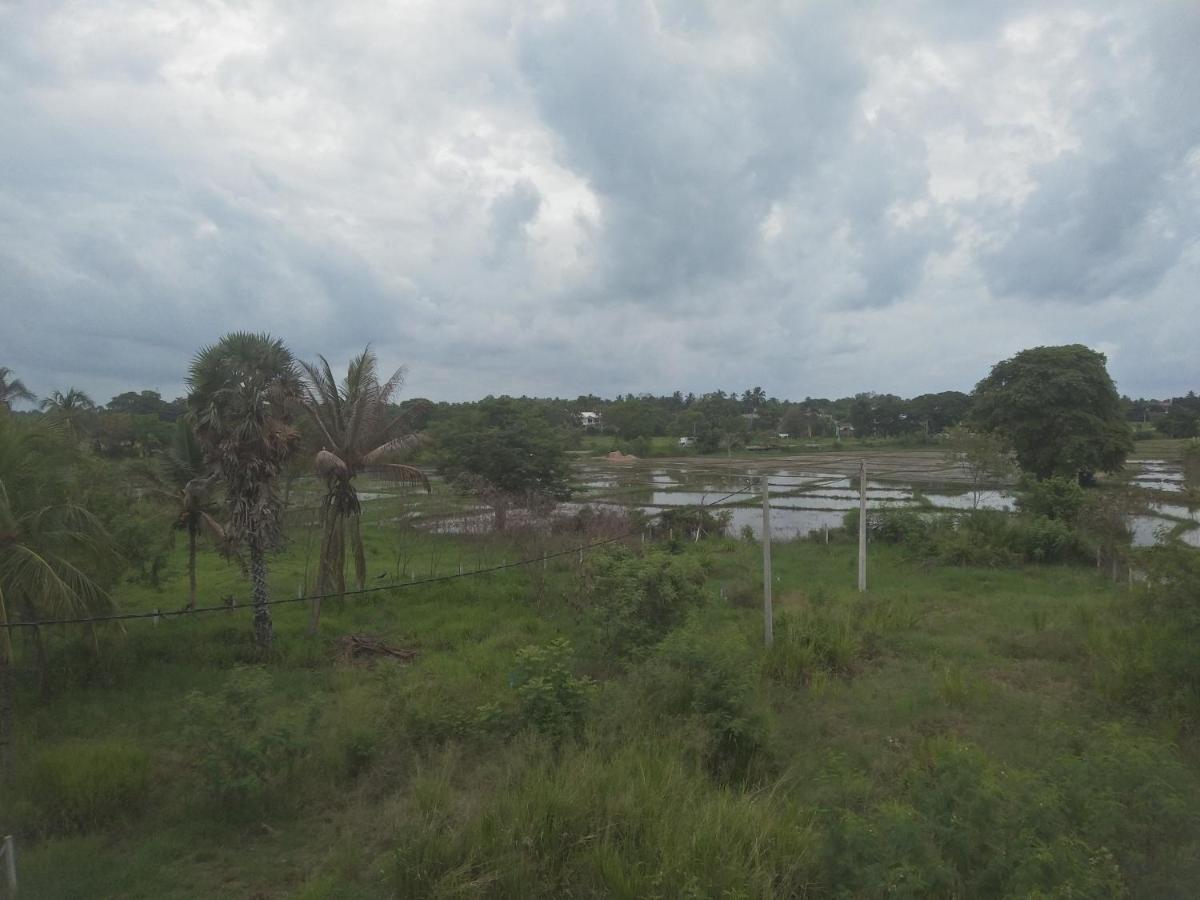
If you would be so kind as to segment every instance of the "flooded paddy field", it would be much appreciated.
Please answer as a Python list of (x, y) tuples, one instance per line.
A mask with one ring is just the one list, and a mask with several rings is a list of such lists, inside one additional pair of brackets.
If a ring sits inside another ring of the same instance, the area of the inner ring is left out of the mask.
[[(912, 509), (936, 515), (978, 509), (1016, 511), (1012, 483), (972, 486), (970, 471), (947, 460), (941, 451), (900, 451), (893, 453), (853, 454), (813, 454), (799, 459), (724, 460), (702, 459), (656, 460), (617, 464), (588, 460), (577, 468), (580, 490), (573, 503), (639, 509), (650, 515), (681, 506), (715, 507), (732, 515), (731, 532), (736, 533), (748, 526), (758, 538), (762, 532), (761, 477), (767, 476), (770, 500), (772, 536), (777, 539), (791, 539), (840, 527), (847, 511), (859, 507), (858, 474), (860, 463), (867, 464), (867, 510)], [(1173, 533), (1186, 543), (1200, 547), (1200, 506), (1186, 505), (1184, 476), (1178, 462), (1156, 459), (1129, 462), (1130, 483), (1146, 491), (1146, 511), (1130, 518), (1135, 546), (1148, 546)]]
[[(729, 460), (692, 458), (614, 463), (592, 458), (576, 464), (571, 501), (534, 513), (513, 509), (509, 514), (510, 525), (529, 525), (546, 519), (546, 514), (572, 516), (584, 508), (643, 511), (647, 516), (685, 507), (710, 507), (729, 514), (731, 535), (747, 527), (759, 538), (762, 530), (762, 476), (767, 476), (773, 538), (785, 540), (839, 528), (847, 511), (858, 508), (858, 468), (863, 461), (867, 467), (867, 506), (869, 510), (910, 509), (933, 515), (985, 509), (1013, 512), (1016, 508), (1012, 482), (973, 486), (966, 468), (947, 461), (941, 451), (899, 451), (892, 453), (828, 453), (776, 459)], [(485, 533), (494, 526), (493, 510), (430, 473), (430, 489), (366, 477), (358, 479), (364, 526), (401, 526), (437, 533)], [(1130, 460), (1126, 478), (1145, 493), (1146, 506), (1128, 520), (1135, 546), (1148, 546), (1171, 535), (1200, 548), (1200, 504), (1192, 504), (1178, 461), (1160, 459)], [(290, 513), (306, 526), (316, 525), (324, 485), (315, 478), (301, 478), (288, 488)]]

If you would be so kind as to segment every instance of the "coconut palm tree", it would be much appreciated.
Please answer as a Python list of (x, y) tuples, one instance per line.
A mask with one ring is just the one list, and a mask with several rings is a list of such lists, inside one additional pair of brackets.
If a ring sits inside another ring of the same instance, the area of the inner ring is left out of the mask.
[(12, 378), (12, 369), (0, 365), (0, 410), (10, 411), (13, 403), (19, 401), (36, 402), (36, 397), (28, 390), (20, 379)]
[(66, 393), (56, 390), (39, 404), (41, 408), (53, 421), (64, 422), (76, 436), (82, 430), (81, 423), (84, 418), (95, 409), (95, 404), (87, 394), (82, 391), (72, 387)]
[(197, 590), (196, 567), (197, 537), (205, 532), (223, 552), (228, 552), (228, 537), (226, 531), (215, 518), (216, 506), (211, 497), (212, 491), (220, 476), (219, 472), (210, 470), (205, 462), (203, 449), (190, 423), (184, 417), (176, 420), (176, 429), (171, 445), (163, 459), (164, 470), (172, 486), (172, 496), (179, 505), (173, 528), (187, 532), (189, 591), (186, 609), (195, 609)]
[[(322, 533), (317, 586), (318, 598), (329, 593), (345, 591), (345, 536), (348, 525), (354, 558), (356, 580), (359, 590), (365, 588), (367, 572), (361, 532), (361, 507), (353, 479), (361, 472), (368, 469), (399, 481), (420, 484), (429, 490), (428, 478), (418, 468), (387, 461), (414, 442), (414, 435), (404, 433), (402, 417), (389, 413), (390, 403), (403, 382), (403, 369), (398, 369), (387, 381), (379, 382), (376, 357), (369, 347), (350, 361), (345, 378), (339, 384), (326, 358), (320, 355), (318, 364), (302, 363), (306, 378), (304, 403), (316, 425), (322, 446), (315, 459), (316, 471), (327, 483), (322, 506)], [(315, 630), (319, 615), (319, 598), (314, 605), (312, 626)]]
[(257, 645), (265, 652), (272, 644), (273, 632), (270, 610), (266, 553), (281, 542), (281, 506), (274, 489), (274, 481), (299, 439), (290, 422), (290, 412), (302, 389), (292, 354), (281, 341), (264, 334), (234, 332), (202, 350), (193, 358), (188, 375), (188, 413), (208, 464), (215, 466), (224, 481), (230, 543), (248, 548), (254, 612), (254, 634)]
[[(111, 609), (111, 600), (97, 580), (97, 574), (110, 570), (117, 557), (103, 524), (83, 506), (71, 500), (75, 491), (63, 474), (70, 471), (72, 450), (52, 431), (42, 426), (20, 425), (0, 415), (0, 626), (8, 625), (12, 614), (24, 621), (101, 613)], [(11, 778), (12, 688), (10, 669), (13, 657), (11, 628), (0, 627), (0, 762)], [(38, 629), (32, 630), (42, 671), (45, 676), (44, 654)]]

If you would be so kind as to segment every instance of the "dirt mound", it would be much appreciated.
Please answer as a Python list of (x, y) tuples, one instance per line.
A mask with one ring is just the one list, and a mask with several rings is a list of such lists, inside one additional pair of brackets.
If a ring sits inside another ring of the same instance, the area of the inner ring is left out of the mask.
[(631, 463), (639, 460), (638, 456), (624, 454), (619, 451), (611, 451), (605, 458), (608, 462), (623, 463)]

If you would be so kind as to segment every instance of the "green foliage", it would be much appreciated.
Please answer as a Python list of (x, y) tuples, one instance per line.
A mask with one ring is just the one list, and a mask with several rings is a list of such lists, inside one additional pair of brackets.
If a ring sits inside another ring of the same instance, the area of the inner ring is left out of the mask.
[(79, 740), (66, 742), (38, 750), (30, 768), (30, 795), (37, 812), (36, 827), (59, 832), (84, 831), (110, 827), (114, 823), (136, 815), (145, 805), (150, 774), (150, 756), (134, 742), (124, 739), (108, 738), (99, 740)]
[(1098, 685), (1107, 696), (1142, 713), (1168, 716), (1182, 731), (1194, 731), (1200, 710), (1200, 607), (1200, 554), (1187, 547), (1163, 546), (1146, 551), (1140, 561), (1146, 569), (1146, 581), (1118, 615), (1092, 628), (1089, 644)]
[(484, 796), (474, 803), (455, 802), (452, 765), (420, 772), (412, 789), (412, 801), (397, 831), (386, 887), (395, 897), (418, 898), (463, 896), (502, 897), (744, 897), (781, 898), (805, 896), (820, 876), (815, 864), (819, 840), (810, 823), (811, 815), (774, 792), (749, 796), (716, 787), (706, 775), (678, 759), (671, 742), (642, 738), (617, 747), (578, 746), (557, 754), (531, 743), (514, 748), (522, 765), (507, 764)]
[(590, 620), (600, 648), (616, 657), (627, 655), (635, 649), (658, 641), (683, 620), (688, 610), (702, 603), (704, 575), (699, 563), (692, 557), (652, 551), (641, 557), (622, 545), (614, 545), (594, 555), (588, 562), (589, 585), (586, 600)]
[(1032, 515), (1060, 521), (1072, 526), (1077, 520), (1085, 501), (1085, 494), (1077, 479), (1059, 476), (1024, 483), (1017, 497), (1018, 510)]
[[(868, 532), (871, 541), (903, 545), (913, 555), (930, 563), (957, 566), (1008, 567), (1023, 563), (1049, 563), (1075, 561), (1086, 558), (1087, 553), (1080, 537), (1065, 520), (1039, 515), (1012, 516), (995, 510), (977, 510), (964, 514), (929, 516), (907, 510), (887, 510), (868, 514)], [(851, 534), (857, 534), (858, 510), (850, 510), (844, 518), (844, 529)]]
[(1097, 471), (1112, 472), (1120, 469), (1132, 447), (1130, 428), (1121, 411), (1119, 397), (1106, 368), (1106, 356), (1081, 345), (1031, 348), (998, 363), (975, 389), (972, 419), (981, 430), (997, 432), (1012, 445), (1021, 468), (1041, 479), (1057, 474), (1088, 479)]
[(701, 537), (719, 537), (725, 534), (732, 520), (732, 513), (727, 510), (719, 510), (712, 507), (688, 506), (677, 506), (662, 510), (654, 529), (659, 535), (673, 532), (678, 537), (695, 534), (698, 528)]
[(469, 476), (482, 480), (488, 488), (517, 497), (531, 493), (538, 493), (561, 499), (569, 496), (569, 466), (561, 435), (534, 412), (511, 398), (487, 398), (433, 428), (437, 464), (440, 471), (451, 479)]
[(225, 815), (244, 818), (260, 814), (273, 803), (283, 799), (292, 776), (304, 755), (318, 715), (315, 707), (277, 708), (271, 702), (274, 697), (272, 676), (261, 667), (239, 667), (231, 671), (220, 689), (213, 693), (193, 692), (187, 698), (187, 743), (189, 755), (200, 774), (205, 794)]
[[(1125, 895), (1131, 875), (1143, 877), (1155, 861), (1184, 851), (1177, 839), (1178, 829), (1190, 826), (1195, 816), (1181, 803), (1186, 775), (1176, 760), (1160, 746), (1110, 727), (1076, 755), (1059, 757), (1048, 771), (1036, 776), (996, 764), (980, 748), (948, 738), (925, 741), (899, 780), (905, 785), (904, 795), (864, 811), (845, 810), (831, 818), (826, 859), (830, 880), (849, 896), (1106, 897)], [(834, 767), (827, 777), (844, 778)]]
[(516, 667), (510, 680), (519, 698), (521, 718), (557, 744), (579, 733), (585, 720), (591, 685), (589, 678), (576, 676), (571, 672), (572, 648), (570, 642), (561, 638), (543, 646), (531, 645), (518, 650)]
[(742, 637), (700, 615), (667, 637), (641, 665), (633, 677), (654, 715), (693, 716), (705, 734), (701, 756), (706, 770), (720, 781), (745, 781), (755, 763), (763, 763), (768, 737), (768, 718), (758, 701), (755, 690), (757, 663)]

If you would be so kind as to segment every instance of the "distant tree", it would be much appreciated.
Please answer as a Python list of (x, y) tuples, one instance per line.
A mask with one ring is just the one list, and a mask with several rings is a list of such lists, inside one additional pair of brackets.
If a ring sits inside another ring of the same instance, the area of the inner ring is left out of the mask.
[(95, 409), (95, 404), (87, 394), (75, 388), (70, 388), (66, 393), (56, 390), (40, 404), (42, 410), (54, 421), (65, 424), (77, 436), (83, 431), (86, 419)]
[(604, 412), (604, 426), (614, 429), (623, 439), (643, 437), (649, 438), (664, 431), (663, 424), (651, 403), (640, 399), (618, 401), (610, 405)]
[(1108, 372), (1104, 355), (1081, 345), (1031, 348), (997, 364), (975, 389), (972, 419), (977, 428), (998, 433), (1012, 445), (1021, 468), (1041, 479), (1057, 474), (1075, 477), (1082, 483), (1090, 482), (1097, 471), (1111, 472), (1120, 470), (1133, 447), (1130, 427), (1121, 413), (1120, 400)]
[[(316, 454), (315, 467), (327, 486), (322, 505), (322, 533), (317, 586), (317, 595), (345, 591), (345, 531), (349, 525), (358, 589), (364, 589), (367, 580), (366, 560), (361, 531), (361, 506), (353, 480), (368, 467), (393, 479), (430, 487), (426, 476), (419, 469), (388, 460), (413, 443), (411, 434), (402, 430), (402, 416), (389, 412), (394, 396), (402, 384), (403, 370), (399, 369), (383, 382), (378, 379), (376, 358), (369, 347), (350, 361), (345, 378), (339, 383), (325, 357), (319, 356), (319, 364), (302, 363), (306, 378), (304, 404), (316, 426), (322, 447)], [(319, 606), (314, 611), (312, 626), (316, 628)]]
[(25, 386), (21, 380), (13, 377), (12, 369), (0, 365), (0, 411), (10, 411), (13, 403), (23, 401), (32, 403), (36, 401), (36, 397)]
[(968, 415), (971, 405), (970, 395), (957, 391), (946, 391), (934, 394), (923, 394), (909, 400), (906, 405), (908, 417), (917, 427), (929, 435), (937, 435), (958, 424)]
[(476, 494), (493, 507), (497, 529), (504, 529), (508, 509), (531, 505), (540, 499), (565, 499), (570, 496), (569, 465), (561, 434), (542, 419), (509, 397), (486, 399), (439, 424), (434, 430), (435, 454), (439, 470), (466, 490)]
[(1200, 396), (1190, 391), (1186, 396), (1172, 398), (1168, 412), (1156, 424), (1156, 428), (1166, 436), (1174, 438), (1188, 438), (1200, 436)]
[(125, 392), (112, 398), (106, 406), (109, 411), (117, 413), (128, 413), (134, 415), (154, 415), (169, 419), (178, 417), (178, 409), (173, 409), (173, 405), (164, 401), (159, 393), (151, 390), (144, 390), (140, 392)]
[(947, 460), (952, 464), (962, 466), (968, 476), (972, 491), (972, 507), (977, 510), (981, 491), (989, 483), (999, 481), (1011, 475), (1015, 468), (1010, 451), (1001, 435), (985, 432), (973, 432), (965, 426), (955, 426), (949, 430), (950, 439), (946, 451)]
[(262, 650), (270, 649), (273, 637), (266, 554), (281, 541), (281, 507), (273, 486), (275, 479), (299, 438), (289, 416), (301, 393), (300, 377), (292, 355), (281, 341), (264, 334), (234, 332), (202, 350), (193, 358), (188, 375), (188, 412), (205, 455), (206, 462), (217, 467), (224, 481), (230, 543), (247, 546), (253, 594), (255, 641)]

